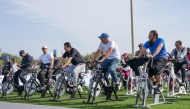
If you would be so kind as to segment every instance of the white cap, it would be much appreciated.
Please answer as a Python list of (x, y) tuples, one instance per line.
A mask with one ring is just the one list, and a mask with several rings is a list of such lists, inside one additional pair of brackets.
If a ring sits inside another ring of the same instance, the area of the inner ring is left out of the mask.
[(48, 47), (44, 45), (44, 46), (41, 47), (47, 49)]

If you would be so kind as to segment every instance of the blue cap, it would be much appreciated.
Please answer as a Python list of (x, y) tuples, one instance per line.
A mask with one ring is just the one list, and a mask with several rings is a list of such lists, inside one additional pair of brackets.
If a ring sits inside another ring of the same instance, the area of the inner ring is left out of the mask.
[(106, 38), (110, 36), (106, 33), (102, 33), (101, 36), (97, 37), (100, 38)]
[(19, 53), (19, 54), (21, 57), (23, 53), (25, 53), (24, 49), (23, 51), (22, 49)]
[(4, 56), (4, 60), (9, 59), (9, 56)]

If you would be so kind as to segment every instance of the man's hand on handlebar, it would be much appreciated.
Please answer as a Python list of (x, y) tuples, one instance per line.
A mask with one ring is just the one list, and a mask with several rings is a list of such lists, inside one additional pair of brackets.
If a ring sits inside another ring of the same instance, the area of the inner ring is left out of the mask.
[(153, 58), (153, 56), (151, 55), (145, 55), (149, 58)]
[(94, 62), (93, 64), (94, 60), (91, 60), (90, 62), (91, 66), (94, 66)]

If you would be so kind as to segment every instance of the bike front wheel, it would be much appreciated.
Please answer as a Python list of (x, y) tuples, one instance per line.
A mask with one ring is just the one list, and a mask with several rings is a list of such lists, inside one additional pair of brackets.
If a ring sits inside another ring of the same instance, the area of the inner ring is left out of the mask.
[(34, 94), (37, 90), (37, 85), (33, 82), (28, 82), (26, 83), (24, 88), (26, 93), (30, 96)]
[(67, 87), (66, 83), (61, 81), (57, 81), (55, 84), (54, 91), (58, 96), (63, 96), (66, 92)]
[(2, 91), (6, 94), (9, 94), (13, 92), (14, 90), (14, 84), (11, 82), (5, 82), (2, 87)]
[[(95, 82), (97, 81), (92, 81), (89, 86), (89, 93), (91, 93), (92, 98), (93, 96), (96, 98), (100, 96), (102, 92), (102, 87), (100, 83)], [(96, 93), (94, 96), (94, 89), (95, 91), (96, 89)], [(95, 90), (95, 87), (96, 83), (97, 83), (97, 86)]]

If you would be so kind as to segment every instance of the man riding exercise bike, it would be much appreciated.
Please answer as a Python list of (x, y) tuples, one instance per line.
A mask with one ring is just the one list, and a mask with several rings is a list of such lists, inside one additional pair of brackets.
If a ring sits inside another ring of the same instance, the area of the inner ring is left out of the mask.
[(111, 40), (109, 40), (109, 35), (107, 33), (103, 33), (97, 38), (100, 38), (101, 42), (98, 48), (98, 49), (95, 54), (91, 60), (91, 64), (93, 65), (93, 62), (97, 57), (101, 51), (102, 50), (104, 50), (106, 53), (106, 55), (100, 60), (97, 62), (101, 63), (101, 68), (107, 68), (109, 73), (110, 73), (113, 80), (114, 84), (116, 84), (116, 90), (119, 90), (119, 84), (117, 76), (116, 70), (120, 61), (120, 53), (118, 48), (115, 42)]
[[(16, 72), (15, 72), (14, 76), (14, 80), (17, 90), (19, 90), (19, 86), (18, 88), (19, 82), (18, 77), (19, 77), (21, 81), (23, 84), (23, 85), (27, 82), (25, 77), (28, 73), (27, 69), (29, 69), (33, 64), (33, 57), (32, 57), (27, 53), (23, 50), (22, 49), (19, 53), (19, 54), (22, 58), (22, 62), (21, 65), (16, 65), (21, 68)], [(22, 91), (18, 91), (21, 92), (17, 95), (21, 96), (22, 95)]]
[[(34, 64), (31, 68), (32, 70), (40, 61), (41, 63), (40, 69), (41, 69), (37, 76), (38, 80), (39, 80), (42, 87), (40, 89), (45, 91), (43, 92), (47, 92), (44, 90), (47, 90), (48, 87), (47, 86), (49, 82), (51, 82), (52, 75), (52, 71), (51, 70), (53, 66), (54, 58), (52, 53), (48, 52), (48, 50), (47, 46), (43, 46), (42, 49), (43, 53)], [(43, 93), (41, 97), (45, 97), (45, 93)]]
[(9, 77), (9, 75), (12, 71), (12, 66), (13, 68), (12, 62), (10, 62), (9, 56), (4, 56), (4, 58), (3, 58), (5, 61), (4, 67), (3, 68), (2, 73), (4, 76), (3, 81), (2, 79), (2, 84), (6, 82), (8, 77)]
[(146, 42), (143, 47), (140, 51), (138, 55), (137, 57), (136, 55), (136, 58), (140, 58), (146, 51), (149, 47), (149, 49), (152, 55), (149, 55), (147, 56), (153, 58), (153, 65), (149, 64), (149, 78), (153, 81), (153, 85), (156, 85), (158, 83), (157, 87), (155, 91), (155, 94), (159, 94), (163, 91), (162, 84), (161, 75), (162, 69), (166, 66), (167, 60), (167, 55), (165, 43), (164, 39), (160, 38), (158, 38), (158, 34), (156, 30), (152, 30), (151, 32), (150, 30), (149, 37), (148, 36), (149, 40), (149, 41)]
[(169, 54), (173, 57), (174, 56), (176, 60), (176, 63), (174, 65), (174, 72), (179, 78), (179, 70), (181, 70), (182, 76), (182, 81), (181, 83), (178, 78), (177, 81), (178, 81), (180, 86), (185, 86), (185, 79), (186, 73), (185, 75), (185, 70), (188, 64), (187, 51), (188, 50), (184, 47), (182, 47), (182, 41), (179, 40), (175, 42), (175, 44), (176, 48), (172, 50), (171, 54)]
[[(73, 83), (70, 82), (72, 81), (68, 81), (68, 85), (71, 87), (75, 87), (75, 90), (78, 84), (77, 81), (78, 77), (78, 73), (80, 73), (85, 70), (85, 64), (81, 55), (78, 51), (77, 49), (71, 47), (71, 44), (69, 42), (65, 42), (67, 43), (64, 43), (64, 46), (65, 52), (59, 62), (56, 68), (56, 69), (63, 63), (64, 59), (68, 57), (68, 59), (66, 63), (61, 67), (63, 68), (67, 68), (65, 69), (66, 75), (68, 79), (73, 81)], [(73, 64), (69, 66), (68, 66), (71, 62)], [(71, 76), (72, 74), (72, 78)]]

